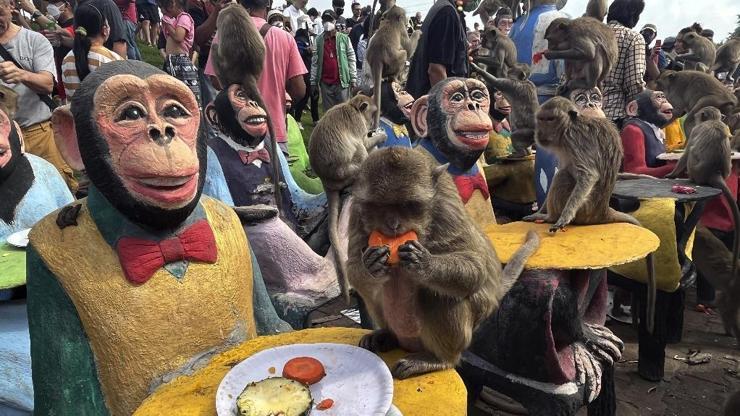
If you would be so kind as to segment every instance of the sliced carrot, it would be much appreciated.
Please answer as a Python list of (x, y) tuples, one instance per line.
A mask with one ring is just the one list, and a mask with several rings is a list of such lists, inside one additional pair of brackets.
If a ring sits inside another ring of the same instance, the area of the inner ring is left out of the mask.
[(282, 376), (288, 379), (293, 380), (308, 385), (314, 384), (321, 380), (326, 375), (325, 370), (321, 362), (311, 357), (297, 357), (288, 361), (283, 368)]
[(368, 245), (372, 247), (387, 246), (389, 247), (390, 255), (388, 261), (388, 265), (397, 265), (400, 261), (398, 250), (399, 247), (410, 241), (419, 240), (415, 231), (409, 231), (396, 237), (389, 237), (376, 230), (372, 232), (369, 238)]
[(332, 399), (323, 399), (316, 407), (317, 410), (325, 410), (329, 409), (333, 406), (334, 402)]

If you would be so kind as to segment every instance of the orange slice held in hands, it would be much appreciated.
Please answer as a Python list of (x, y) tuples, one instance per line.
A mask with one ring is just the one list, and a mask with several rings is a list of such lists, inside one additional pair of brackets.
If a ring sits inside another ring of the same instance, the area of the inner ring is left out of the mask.
[(324, 367), (319, 360), (311, 357), (297, 357), (287, 361), (283, 369), (282, 376), (285, 378), (299, 382), (305, 385), (311, 385), (317, 383), (326, 375)]
[(398, 236), (394, 237), (387, 236), (376, 230), (371, 233), (369, 238), (368, 245), (372, 247), (388, 246), (390, 254), (387, 264), (392, 265), (397, 265), (400, 261), (398, 250), (400, 246), (410, 241), (414, 241), (418, 240), (418, 236), (416, 232), (412, 230)]

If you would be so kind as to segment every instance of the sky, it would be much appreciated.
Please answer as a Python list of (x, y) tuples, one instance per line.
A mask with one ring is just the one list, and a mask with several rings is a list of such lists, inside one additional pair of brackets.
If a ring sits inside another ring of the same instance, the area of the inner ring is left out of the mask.
[[(658, 38), (663, 39), (669, 36), (675, 36), (681, 28), (688, 26), (695, 22), (701, 23), (703, 27), (712, 29), (715, 33), (715, 41), (720, 41), (726, 38), (735, 28), (737, 24), (737, 16), (740, 12), (740, 0), (645, 0), (646, 6), (636, 29), (639, 30), (645, 23), (654, 23), (658, 28)], [(431, 6), (434, 0), (397, 0), (398, 5), (405, 8), (409, 16), (420, 10), (424, 15)], [(574, 17), (582, 15), (586, 9), (587, 0), (569, 0), (567, 4), (563, 10)], [(331, 0), (308, 0), (307, 8), (314, 7), (321, 11), (331, 7)], [(471, 12), (467, 17), (468, 24), (472, 29), (472, 23), (481, 21), (478, 16), (473, 17)], [(350, 7), (352, 0), (345, 0), (345, 17), (351, 17)], [(361, 4), (372, 6), (372, 0), (359, 0)], [(283, 0), (275, 0), (274, 4), (279, 5)]]

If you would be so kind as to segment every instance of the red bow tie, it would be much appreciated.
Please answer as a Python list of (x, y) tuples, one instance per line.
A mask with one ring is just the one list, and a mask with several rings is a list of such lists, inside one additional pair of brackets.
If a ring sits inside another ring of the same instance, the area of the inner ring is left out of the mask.
[(464, 203), (466, 204), (472, 196), (475, 189), (479, 189), (483, 195), (485, 199), (489, 199), (489, 191), (484, 178), (480, 172), (470, 176), (453, 176), (453, 179), (457, 187), (459, 195)]
[(249, 152), (242, 150), (238, 151), (239, 156), (243, 164), (247, 165), (253, 162), (258, 159), (266, 163), (270, 163), (270, 154), (265, 148)]
[(217, 252), (214, 234), (208, 222), (202, 219), (189, 227), (178, 236), (157, 242), (150, 240), (131, 237), (124, 237), (119, 240), (116, 247), (121, 265), (126, 278), (133, 283), (138, 284), (145, 283), (158, 270), (163, 266), (173, 262), (185, 260), (197, 261), (214, 264), (217, 259)]

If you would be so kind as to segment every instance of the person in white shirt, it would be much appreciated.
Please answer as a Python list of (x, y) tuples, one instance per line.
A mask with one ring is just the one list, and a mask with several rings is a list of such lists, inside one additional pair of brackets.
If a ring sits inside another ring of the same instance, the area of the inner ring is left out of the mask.
[(299, 29), (299, 18), (306, 15), (306, 14), (303, 10), (307, 4), (307, 0), (293, 0), (291, 5), (283, 10), (283, 16), (290, 18), (291, 29), (291, 33), (295, 36), (295, 32)]

